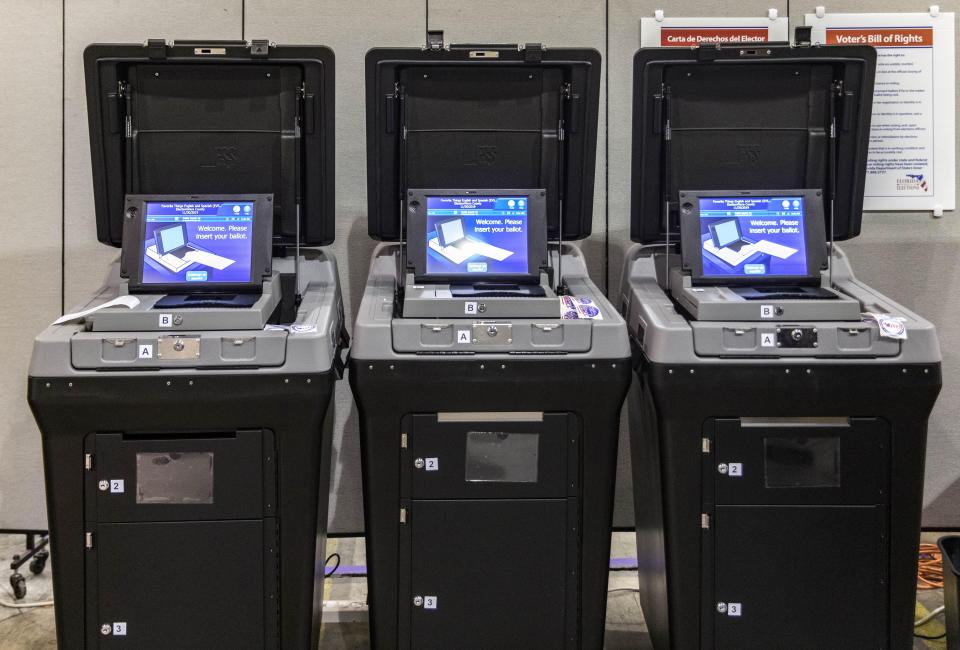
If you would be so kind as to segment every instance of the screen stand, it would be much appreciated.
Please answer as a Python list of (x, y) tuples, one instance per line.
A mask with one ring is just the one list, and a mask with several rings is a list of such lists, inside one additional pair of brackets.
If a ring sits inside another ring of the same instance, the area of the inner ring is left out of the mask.
[(300, 233), (301, 221), (301, 207), (298, 201), (296, 208), (296, 233), (295, 254), (294, 267), (295, 289), (295, 303), (298, 307), (302, 300), (300, 280), (300, 247), (301, 237)]
[(559, 214), (560, 216), (558, 226), (558, 251), (557, 274), (555, 281), (555, 291), (558, 295), (562, 295), (565, 293), (563, 288), (562, 279), (563, 233), (564, 217), (563, 202), (562, 197), (559, 202)]

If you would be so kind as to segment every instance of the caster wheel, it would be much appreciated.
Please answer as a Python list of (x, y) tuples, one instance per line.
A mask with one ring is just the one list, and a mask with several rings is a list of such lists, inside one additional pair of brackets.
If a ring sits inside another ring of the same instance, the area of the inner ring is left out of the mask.
[(32, 574), (37, 575), (41, 574), (44, 571), (47, 559), (48, 558), (44, 555), (37, 554), (31, 561), (29, 565), (29, 569)]
[(17, 600), (24, 598), (27, 592), (25, 577), (18, 573), (13, 573), (10, 577), (9, 581), (14, 593), (14, 598)]

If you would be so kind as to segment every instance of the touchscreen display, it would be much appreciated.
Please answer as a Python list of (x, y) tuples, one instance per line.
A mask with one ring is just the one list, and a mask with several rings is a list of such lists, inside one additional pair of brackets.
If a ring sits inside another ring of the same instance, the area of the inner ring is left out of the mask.
[(152, 201), (145, 204), (142, 270), (142, 284), (155, 284), (251, 283), (251, 264), (255, 205), (253, 201)]
[(427, 250), (426, 273), (436, 275), (504, 275), (529, 273), (528, 246), (528, 198), (524, 196), (427, 196), (426, 229)]
[(802, 196), (750, 197), (712, 197), (699, 199), (700, 237), (703, 277), (755, 276), (804, 277), (808, 275), (804, 212), (804, 200)]

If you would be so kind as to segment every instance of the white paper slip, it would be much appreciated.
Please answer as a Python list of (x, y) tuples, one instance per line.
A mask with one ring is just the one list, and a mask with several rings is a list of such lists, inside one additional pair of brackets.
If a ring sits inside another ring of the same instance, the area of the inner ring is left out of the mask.
[(467, 248), (475, 254), (490, 258), (498, 261), (502, 261), (513, 255), (513, 251), (511, 251), (494, 246), (487, 243), (470, 240)]
[(191, 262), (195, 262), (218, 270), (222, 270), (232, 265), (235, 261), (209, 252), (196, 250), (191, 250), (184, 256), (184, 260)]
[(797, 249), (786, 246), (765, 240), (761, 240), (753, 245), (756, 250), (771, 255), (780, 259), (786, 259), (796, 253)]
[(106, 308), (121, 306), (131, 309), (139, 305), (140, 303), (139, 299), (131, 295), (124, 295), (91, 308), (78, 312), (63, 315), (51, 324), (57, 325), (72, 321), (81, 319), (88, 315)]

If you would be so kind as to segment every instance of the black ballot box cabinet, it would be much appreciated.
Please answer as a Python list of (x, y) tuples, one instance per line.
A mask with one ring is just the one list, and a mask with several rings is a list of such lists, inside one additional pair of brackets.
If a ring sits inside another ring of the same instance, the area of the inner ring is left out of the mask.
[[(250, 646), (253, 640), (263, 639), (266, 646), (276, 645), (277, 610), (278, 560), (276, 505), (276, 441), (269, 430), (243, 430), (217, 436), (126, 436), (120, 433), (90, 433), (85, 440), (85, 457), (91, 459), (84, 481), (87, 546), (85, 558), (85, 607), (90, 645), (111, 640), (125, 646), (126, 627), (136, 630), (138, 642), (159, 643), (166, 647), (185, 647), (205, 643), (237, 648)], [(108, 636), (102, 634), (101, 625), (120, 625)], [(146, 549), (141, 553), (130, 553), (129, 549)]]
[[(168, 42), (158, 39), (142, 44), (91, 44), (84, 53), (93, 192), (99, 242), (124, 250), (124, 258), (106, 268), (104, 283), (79, 306), (87, 315), (52, 324), (35, 338), (28, 380), (27, 397), (41, 436), (50, 537), (58, 648), (165, 649), (315, 648), (320, 630), (336, 380), (340, 380), (346, 337), (336, 259), (325, 249), (334, 239), (334, 53), (323, 45), (289, 46), (260, 41)], [(142, 291), (130, 279), (130, 241), (126, 195), (197, 195), (199, 201), (252, 193), (270, 195), (272, 268), (250, 279), (262, 281), (251, 304), (237, 307), (230, 292), (191, 292), (201, 306), (187, 300), (163, 307), (166, 290)], [(132, 297), (124, 308), (108, 306), (120, 296)]]
[[(840, 243), (860, 235), (878, 52), (869, 46), (809, 46), (801, 33), (796, 44), (774, 44), (758, 49), (713, 45), (696, 48), (641, 48), (634, 56), (631, 239), (637, 244), (627, 252), (619, 301), (630, 331), (635, 375), (628, 398), (639, 577), (639, 599), (652, 643), (658, 648), (743, 650), (908, 649), (912, 642), (928, 421), (941, 387), (941, 352), (933, 324), (858, 279)], [(823, 253), (824, 265), (806, 280), (830, 298), (793, 299), (798, 283), (771, 277), (697, 277), (688, 262), (705, 249), (684, 230), (685, 192), (712, 190), (734, 197), (789, 189), (820, 190), (809, 207), (824, 213), (823, 233), (808, 231)], [(903, 337), (892, 336), (878, 324), (888, 319), (901, 325)], [(759, 300), (745, 299), (742, 288), (753, 287)]]
[(550, 413), (524, 420), (519, 413), (514, 421), (488, 419), (482, 414), (473, 414), (473, 420), (448, 414), (415, 414), (402, 418), (408, 441), (401, 451), (401, 505), (406, 523), (401, 529), (399, 555), (410, 559), (399, 564), (401, 593), (413, 593), (413, 600), (400, 607), (400, 627), (408, 629), (415, 648), (450, 648), (464, 642), (464, 622), (490, 620), (515, 623), (494, 626), (470, 625), (472, 647), (566, 647), (568, 638), (576, 637), (576, 622), (568, 605), (576, 602), (578, 580), (578, 475), (580, 434), (575, 415), (565, 413)]

